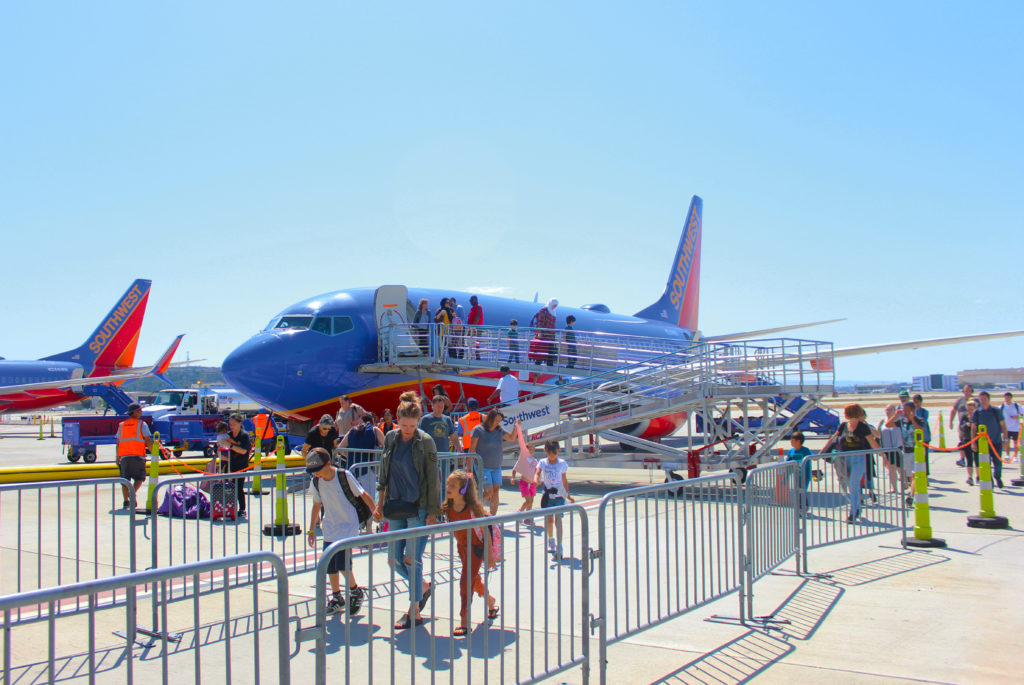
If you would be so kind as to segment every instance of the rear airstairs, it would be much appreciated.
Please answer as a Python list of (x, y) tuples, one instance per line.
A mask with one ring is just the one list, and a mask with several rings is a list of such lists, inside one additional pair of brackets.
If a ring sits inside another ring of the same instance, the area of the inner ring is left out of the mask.
[[(531, 440), (540, 437), (578, 442), (574, 456), (581, 458), (595, 453), (596, 435), (659, 455), (662, 468), (689, 468), (690, 472), (742, 468), (774, 459), (778, 441), (792, 431), (817, 404), (820, 397), (834, 392), (832, 344), (788, 338), (731, 343), (705, 342), (575, 331), (575, 340), (565, 341), (563, 330), (520, 328), (519, 348), (510, 347), (506, 328), (491, 327), (415, 326), (391, 323), (380, 330), (379, 362), (360, 367), (366, 373), (386, 373), (495, 386), (499, 366), (506, 365), (519, 376), (522, 389), (529, 393), (521, 401), (558, 396), (558, 415), (551, 423), (532, 429)], [(688, 449), (680, 449), (634, 437), (637, 425), (667, 415), (685, 416)], [(799, 396), (805, 400), (794, 410), (778, 400)], [(530, 358), (531, 346), (540, 364)]]

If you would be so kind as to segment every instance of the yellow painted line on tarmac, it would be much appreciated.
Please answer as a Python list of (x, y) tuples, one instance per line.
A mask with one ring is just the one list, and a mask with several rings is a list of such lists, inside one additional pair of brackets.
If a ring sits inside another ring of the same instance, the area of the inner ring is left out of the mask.
[[(120, 473), (115, 463), (107, 464), (72, 464), (56, 466), (24, 467), (0, 467), (0, 484), (5, 484), (118, 477)], [(193, 458), (184, 460), (164, 461), (159, 462), (159, 471), (162, 475), (200, 475), (184, 464), (189, 465), (201, 472), (209, 461), (205, 458)], [(297, 454), (285, 457), (286, 466), (293, 467), (305, 465), (303, 458)], [(268, 456), (262, 460), (262, 469), (272, 469), (276, 467), (276, 457)]]

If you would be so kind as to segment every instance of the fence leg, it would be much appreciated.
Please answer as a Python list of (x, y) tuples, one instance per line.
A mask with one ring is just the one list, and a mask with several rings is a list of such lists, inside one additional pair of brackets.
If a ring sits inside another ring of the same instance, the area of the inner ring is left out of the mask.
[(986, 425), (978, 425), (978, 443), (979, 451), (978, 460), (980, 503), (980, 513), (975, 516), (968, 516), (967, 527), (991, 529), (1004, 529), (1009, 527), (1009, 523), (1006, 517), (996, 515), (994, 504), (992, 473), (989, 445)]
[(930, 523), (930, 515), (927, 476), (927, 469), (923, 441), (923, 430), (915, 430), (914, 472), (914, 507), (915, 517), (914, 536), (907, 539), (905, 543), (908, 547), (923, 548), (939, 548), (946, 547), (946, 543), (943, 539), (933, 538)]

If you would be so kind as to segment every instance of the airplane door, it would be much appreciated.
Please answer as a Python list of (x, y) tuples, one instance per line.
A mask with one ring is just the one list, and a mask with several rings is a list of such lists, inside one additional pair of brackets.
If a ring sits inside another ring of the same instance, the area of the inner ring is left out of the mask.
[(408, 323), (407, 310), (408, 295), (407, 288), (401, 285), (386, 285), (378, 288), (375, 294), (375, 320), (377, 325), (380, 359), (384, 360), (392, 354), (391, 345), (387, 344), (392, 339), (390, 326)]

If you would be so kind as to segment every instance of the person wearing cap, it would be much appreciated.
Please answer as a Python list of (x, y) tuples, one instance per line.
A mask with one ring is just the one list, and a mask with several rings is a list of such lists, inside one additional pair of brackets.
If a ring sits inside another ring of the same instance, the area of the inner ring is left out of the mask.
[(483, 417), (478, 410), (479, 408), (479, 401), (475, 398), (470, 397), (467, 401), (467, 407), (468, 411), (459, 419), (459, 434), (461, 435), (462, 449), (467, 452), (470, 451), (471, 443), (471, 434), (474, 428), (483, 423)]
[(324, 448), (330, 455), (337, 446), (339, 439), (339, 435), (334, 418), (329, 414), (323, 414), (316, 427), (309, 432), (301, 449), (301, 454), (304, 458), (311, 449)]
[[(140, 404), (134, 403), (127, 408), (128, 418), (119, 425), (116, 434), (117, 443), (116, 460), (122, 479), (133, 481), (134, 491), (137, 500), (137, 494), (146, 479), (146, 456), (152, 444), (152, 439), (149, 427), (142, 419), (142, 410)], [(129, 490), (126, 485), (122, 485), (123, 499), (123, 508), (127, 509), (129, 505)]]
[[(305, 456), (306, 472), (312, 476), (310, 494), (313, 502), (307, 536), (309, 546), (315, 545), (317, 524), (321, 525), (324, 550), (337, 541), (358, 536), (360, 523), (356, 506), (360, 500), (372, 513), (376, 506), (372, 498), (349, 471), (336, 468), (331, 462), (330, 452), (321, 447), (315, 447)], [(348, 615), (357, 615), (364, 598), (364, 590), (358, 585), (352, 568), (349, 550), (341, 550), (328, 561), (327, 575), (332, 588), (332, 595), (327, 604), (327, 613), (341, 613), (346, 604), (340, 588), (340, 571), (346, 572), (349, 589)]]
[[(558, 348), (555, 342), (555, 334), (556, 318), (553, 312), (558, 305), (558, 300), (553, 298), (536, 313), (531, 321), (531, 327), (536, 328), (535, 337), (541, 341), (541, 345), (546, 347), (547, 355), (546, 362), (547, 366), (553, 366), (558, 354)], [(542, 358), (534, 358), (535, 363), (539, 365)]]

